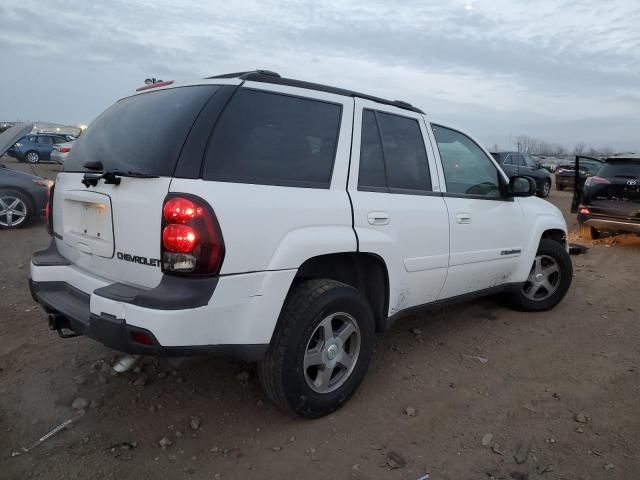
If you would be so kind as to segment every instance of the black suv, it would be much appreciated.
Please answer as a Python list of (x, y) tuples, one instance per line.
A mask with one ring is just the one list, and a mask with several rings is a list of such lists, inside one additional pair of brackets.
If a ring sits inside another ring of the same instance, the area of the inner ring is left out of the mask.
[(581, 236), (588, 239), (595, 239), (599, 237), (602, 230), (624, 233), (640, 233), (640, 155), (631, 154), (607, 158), (602, 166), (595, 175), (587, 178), (584, 184), (578, 212)]
[(549, 171), (542, 167), (540, 163), (535, 160), (530, 154), (514, 152), (491, 152), (491, 154), (500, 165), (505, 173), (510, 177), (523, 176), (527, 176), (533, 178), (536, 183), (536, 190), (539, 197), (545, 198), (549, 195), (551, 188), (551, 175)]

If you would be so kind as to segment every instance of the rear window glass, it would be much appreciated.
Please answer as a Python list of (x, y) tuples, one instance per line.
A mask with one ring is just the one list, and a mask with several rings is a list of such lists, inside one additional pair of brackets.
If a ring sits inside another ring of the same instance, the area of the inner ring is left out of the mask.
[(291, 96), (247, 89), (242, 89), (233, 97), (215, 128), (206, 152), (203, 178), (209, 180), (272, 185), (324, 188), (329, 187), (338, 138), (341, 114), (341, 105)]
[(606, 162), (597, 173), (600, 177), (608, 178), (613, 177), (617, 177), (635, 179), (640, 178), (640, 160), (615, 160)]
[(105, 170), (115, 169), (161, 176), (172, 176), (181, 150), (190, 129), (202, 108), (219, 87), (212, 85), (206, 85), (159, 90), (137, 95), (120, 100), (95, 119), (76, 143), (64, 166), (66, 171), (85, 171), (84, 164), (88, 162), (101, 162)]

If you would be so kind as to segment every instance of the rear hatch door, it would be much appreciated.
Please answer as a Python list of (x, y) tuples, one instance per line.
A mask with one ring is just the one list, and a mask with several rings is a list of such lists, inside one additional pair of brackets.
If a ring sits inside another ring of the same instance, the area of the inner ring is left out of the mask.
[(215, 95), (218, 87), (213, 85), (201, 85), (154, 90), (126, 98), (116, 103), (97, 118), (75, 144), (58, 177), (53, 198), (53, 227), (59, 252), (75, 265), (103, 279), (150, 288), (158, 284), (162, 276), (160, 258), (162, 208), (179, 158), (189, 132), (206, 103)]

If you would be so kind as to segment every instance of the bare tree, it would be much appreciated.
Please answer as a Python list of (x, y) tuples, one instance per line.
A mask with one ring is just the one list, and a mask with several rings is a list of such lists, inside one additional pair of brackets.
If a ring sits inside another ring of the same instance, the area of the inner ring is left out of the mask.
[(584, 142), (580, 142), (576, 144), (573, 150), (573, 155), (582, 155), (584, 152), (586, 147)]
[(515, 140), (516, 144), (518, 147), (520, 152), (527, 153), (533, 153), (537, 151), (539, 146), (539, 140), (533, 137), (526, 135), (522, 134), (517, 136)]

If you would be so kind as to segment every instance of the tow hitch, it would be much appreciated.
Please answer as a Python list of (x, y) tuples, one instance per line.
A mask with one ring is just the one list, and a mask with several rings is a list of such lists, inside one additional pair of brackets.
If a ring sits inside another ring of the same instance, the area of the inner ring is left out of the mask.
[(65, 339), (70, 338), (81, 336), (81, 334), (71, 331), (71, 333), (66, 333), (62, 330), (65, 329), (70, 330), (68, 319), (62, 315), (57, 313), (50, 313), (48, 316), (48, 321), (49, 329), (57, 331), (60, 337)]

